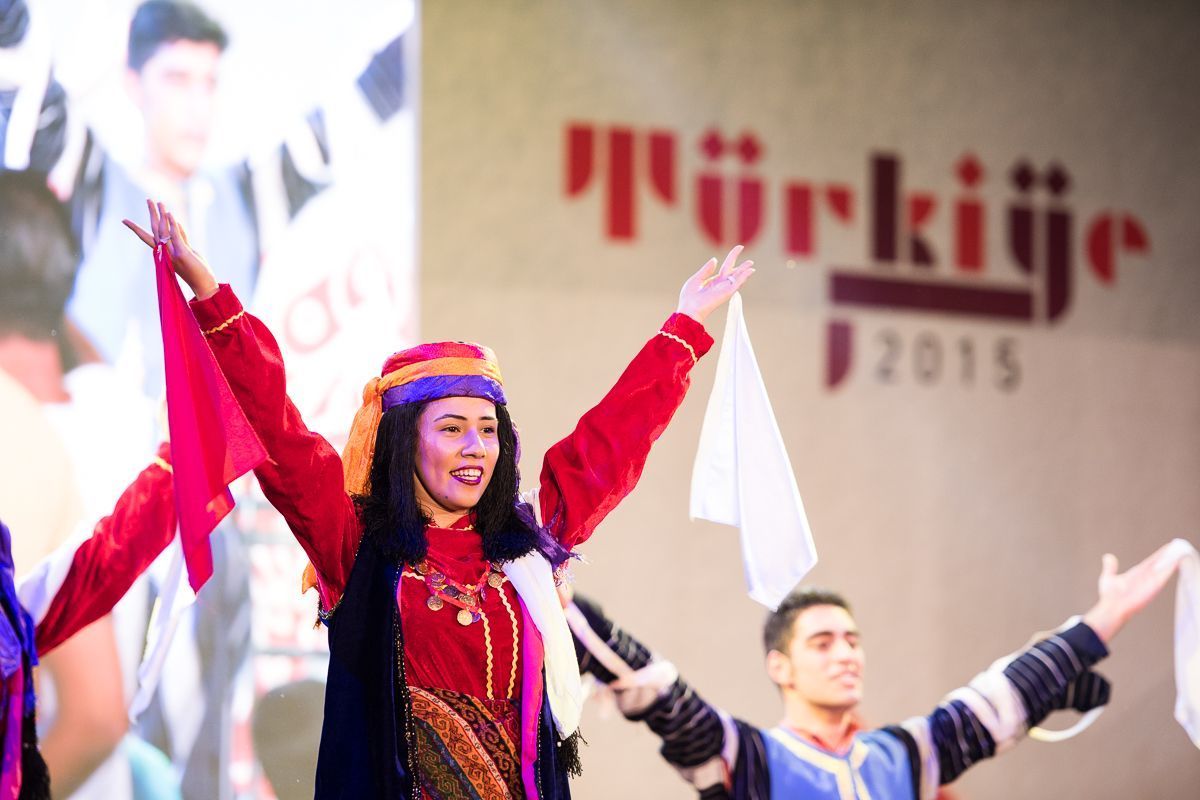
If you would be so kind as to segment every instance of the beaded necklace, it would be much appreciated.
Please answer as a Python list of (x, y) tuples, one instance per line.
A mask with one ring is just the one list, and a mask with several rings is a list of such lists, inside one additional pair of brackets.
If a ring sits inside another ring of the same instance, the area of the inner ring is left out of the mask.
[(414, 566), (416, 574), (422, 579), (430, 593), (426, 603), (427, 607), (434, 612), (441, 610), (447, 603), (459, 609), (456, 619), (462, 626), (468, 626), (482, 618), (480, 608), (487, 595), (487, 588), (499, 589), (506, 579), (500, 568), (489, 561), (485, 563), (485, 568), (475, 583), (459, 583), (451, 579), (443, 572), (431, 566), (427, 559)]

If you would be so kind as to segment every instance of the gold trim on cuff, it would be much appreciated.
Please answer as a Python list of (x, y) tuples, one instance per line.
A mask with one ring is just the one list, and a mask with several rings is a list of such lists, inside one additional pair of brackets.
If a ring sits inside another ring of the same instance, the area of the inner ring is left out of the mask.
[(672, 333), (661, 330), (656, 334), (677, 342), (688, 350), (694, 366), (698, 361), (698, 357), (693, 347), (684, 339)]
[(218, 325), (202, 332), (206, 337), (221, 331), (230, 326), (245, 315), (245, 311), (243, 310), (237, 313)]

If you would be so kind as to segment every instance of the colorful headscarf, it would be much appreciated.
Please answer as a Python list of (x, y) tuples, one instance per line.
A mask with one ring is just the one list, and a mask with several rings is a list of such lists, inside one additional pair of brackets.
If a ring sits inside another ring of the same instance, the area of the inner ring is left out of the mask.
[(369, 491), (369, 478), (378, 427), (383, 412), (397, 405), (422, 402), (456, 396), (480, 397), (502, 405), (506, 403), (501, 376), (496, 356), (490, 348), (468, 342), (438, 342), (419, 345), (395, 353), (384, 362), (380, 377), (371, 379), (363, 389), (363, 403), (355, 416), (343, 454), (344, 482), (346, 491), (352, 494), (363, 494)]

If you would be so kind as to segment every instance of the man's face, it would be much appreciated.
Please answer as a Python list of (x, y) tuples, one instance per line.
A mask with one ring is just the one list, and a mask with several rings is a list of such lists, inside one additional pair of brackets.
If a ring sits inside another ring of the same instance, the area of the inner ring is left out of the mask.
[(129, 82), (132, 98), (141, 111), (144, 120), (149, 161), (157, 168), (168, 172), (178, 179), (189, 177), (199, 166), (207, 144), (214, 114), (220, 49), (213, 43), (178, 40), (161, 45), (139, 72), (129, 72)]
[(851, 710), (862, 700), (864, 655), (857, 626), (849, 612), (839, 606), (820, 605), (810, 607), (799, 613), (793, 622), (793, 636), (786, 653), (773, 652), (768, 658), (768, 668), (772, 678), (787, 693), (793, 693), (806, 702), (822, 708), (845, 711)]

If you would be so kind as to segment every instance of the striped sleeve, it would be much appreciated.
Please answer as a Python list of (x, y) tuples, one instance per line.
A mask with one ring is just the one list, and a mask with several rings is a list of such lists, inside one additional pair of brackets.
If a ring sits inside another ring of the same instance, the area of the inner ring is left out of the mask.
[(660, 751), (665, 760), (678, 768), (695, 768), (720, 755), (725, 745), (725, 728), (718, 710), (706, 702), (686, 683), (677, 678), (645, 712), (626, 716), (632, 721), (644, 721), (651, 730), (663, 740)]
[(597, 605), (578, 595), (566, 613), (574, 635), (581, 672), (591, 674), (614, 690), (618, 707), (629, 721), (644, 722), (661, 740), (660, 754), (708, 800), (731, 797), (758, 800), (769, 796), (765, 749), (758, 730), (724, 713), (704, 700), (693, 688), (679, 678), (673, 666), (654, 657), (650, 650), (607, 618)]
[[(618, 677), (617, 672), (625, 673), (645, 668), (651, 663), (652, 654), (643, 644), (611, 622), (604, 614), (601, 608), (587, 598), (577, 595), (568, 609), (568, 620), (572, 629), (580, 673), (592, 675), (603, 684), (612, 684)], [(571, 613), (572, 609), (578, 610), (578, 615)]]
[(1108, 702), (1109, 683), (1089, 668), (1107, 655), (1107, 649), (1093, 631), (1083, 623), (1076, 623), (1037, 641), (1022, 652), (997, 661), (967, 685), (947, 695), (932, 713), (884, 730), (899, 739), (909, 752), (915, 797), (934, 798), (938, 786), (953, 781), (973, 764), (1009, 749), (1053, 710), (1068, 708), (1085, 711)]
[(1027, 727), (1037, 725), (1052, 711), (1070, 706), (1082, 711), (1108, 702), (1107, 682), (1089, 671), (1090, 667), (1108, 654), (1107, 649), (1090, 627), (1080, 622), (1069, 629), (1041, 640), (1014, 659), (1004, 669), (1004, 675), (1012, 683), (1020, 697), (1027, 714)]

